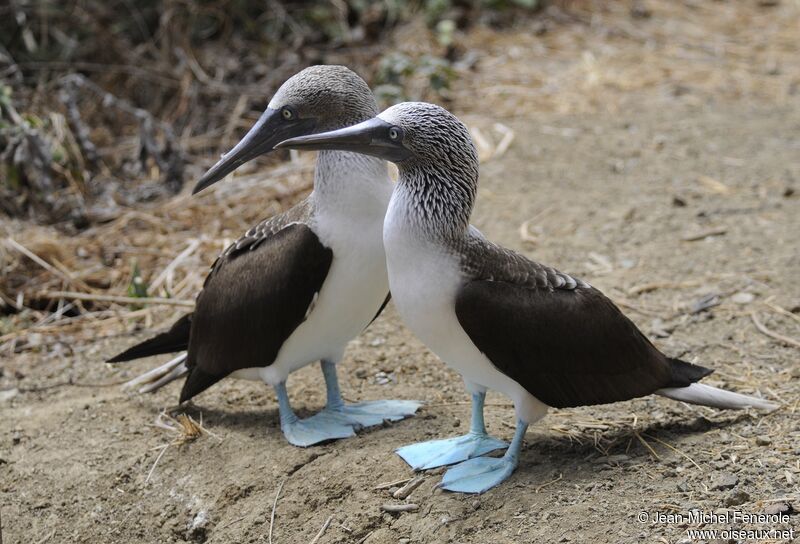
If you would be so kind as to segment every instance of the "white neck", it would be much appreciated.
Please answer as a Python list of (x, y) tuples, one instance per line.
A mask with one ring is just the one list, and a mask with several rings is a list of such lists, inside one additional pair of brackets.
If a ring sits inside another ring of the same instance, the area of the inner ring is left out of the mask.
[(380, 230), (391, 196), (393, 185), (389, 178), (386, 161), (356, 153), (337, 151), (321, 151), (318, 156), (315, 174), (314, 189), (312, 196), (315, 212), (318, 217), (326, 217), (341, 224), (366, 225), (377, 224)]

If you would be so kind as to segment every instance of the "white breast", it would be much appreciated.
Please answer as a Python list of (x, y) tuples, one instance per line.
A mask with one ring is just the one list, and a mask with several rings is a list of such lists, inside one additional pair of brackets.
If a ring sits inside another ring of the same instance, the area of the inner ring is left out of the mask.
[(334, 257), (328, 274), (319, 293), (309, 309), (307, 318), (285, 342), (273, 364), (259, 369), (258, 376), (267, 383), (274, 384), (286, 380), (288, 374), (310, 363), (323, 358), (335, 361), (340, 361), (348, 342), (360, 334), (373, 318), (383, 302), (389, 290), (380, 224), (366, 224), (354, 219), (345, 221), (340, 218), (319, 216), (312, 227), (322, 243), (333, 250)]
[(386, 252), (390, 287), (395, 305), (407, 326), (442, 360), (461, 374), (467, 382), (503, 393), (513, 400), (519, 417), (526, 421), (536, 421), (547, 408), (516, 382), (496, 369), (486, 356), (480, 352), (460, 325), (455, 312), (455, 298), (463, 280), (457, 255), (416, 231), (405, 215), (405, 208), (394, 199), (403, 197), (395, 191), (384, 225), (384, 244)]

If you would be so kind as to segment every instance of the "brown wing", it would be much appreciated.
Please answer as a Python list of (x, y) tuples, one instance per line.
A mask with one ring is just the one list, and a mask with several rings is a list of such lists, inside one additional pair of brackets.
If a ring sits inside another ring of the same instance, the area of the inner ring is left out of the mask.
[(484, 243), (467, 251), (466, 270), (490, 275), (491, 279), (475, 277), (461, 288), (456, 297), (456, 312), (459, 322), (474, 343), (499, 370), (519, 383), (534, 396), (549, 406), (562, 407), (608, 403), (648, 395), (661, 388), (686, 386), (711, 372), (707, 369), (665, 357), (614, 304), (600, 292), (581, 281), (501, 248)]
[(279, 229), (264, 229), (264, 234), (244, 243), (236, 242), (215, 263), (198, 298), (193, 317), (187, 363), (190, 371), (181, 394), (181, 403), (201, 392), (232, 372), (244, 368), (269, 366), (275, 359), (283, 343), (305, 319), (308, 310), (328, 274), (333, 256), (332, 251), (324, 246), (310, 228), (302, 223), (291, 223)]

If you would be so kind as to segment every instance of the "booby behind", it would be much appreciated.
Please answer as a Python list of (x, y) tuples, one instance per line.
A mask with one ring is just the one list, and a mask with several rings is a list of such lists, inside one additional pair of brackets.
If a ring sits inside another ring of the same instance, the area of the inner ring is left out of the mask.
[[(663, 355), (607, 297), (584, 281), (534, 261), (483, 238), (468, 226), (477, 191), (479, 160), (468, 130), (457, 118), (439, 106), (423, 103), (404, 103), (391, 107), (376, 118), (345, 129), (295, 138), (276, 146), (298, 149), (345, 149), (397, 162), (399, 175), (384, 223), (383, 235), (391, 289), (396, 306), (404, 321), (428, 347), (463, 376), (470, 392), (478, 399), (490, 388), (501, 392), (513, 399), (518, 424), (512, 441), (503, 457), (478, 457), (461, 462), (445, 472), (441, 486), (452, 491), (481, 493), (506, 480), (516, 468), (527, 426), (543, 418), (550, 406), (559, 408), (615, 402), (653, 394), (721, 408), (776, 408), (766, 401), (698, 384), (712, 370)], [(404, 459), (429, 458), (426, 467), (451, 460), (435, 454), (441, 440), (401, 448), (398, 452)]]
[[(150, 391), (186, 375), (179, 401), (185, 402), (227, 376), (261, 381), (274, 386), (278, 398), (281, 427), (289, 443), (302, 446), (354, 435), (354, 429), (412, 416), (421, 403), (408, 400), (391, 400), (345, 404), (340, 394), (335, 365), (342, 359), (345, 348), (380, 312), (388, 300), (388, 281), (381, 232), (392, 186), (384, 160), (346, 152), (328, 151), (318, 154), (312, 194), (293, 208), (259, 223), (230, 245), (216, 260), (198, 296), (195, 311), (179, 319), (171, 329), (112, 358), (109, 362), (119, 362), (147, 356), (187, 350), (181, 355), (131, 382)], [(342, 66), (313, 66), (298, 73), (281, 86), (256, 124), (243, 139), (197, 182), (195, 193), (217, 182), (242, 164), (272, 150), (278, 141), (292, 136), (348, 126), (373, 117), (378, 109), (369, 87), (357, 74)], [(286, 388), (288, 374), (319, 359), (328, 391), (325, 410), (303, 421), (293, 413)]]

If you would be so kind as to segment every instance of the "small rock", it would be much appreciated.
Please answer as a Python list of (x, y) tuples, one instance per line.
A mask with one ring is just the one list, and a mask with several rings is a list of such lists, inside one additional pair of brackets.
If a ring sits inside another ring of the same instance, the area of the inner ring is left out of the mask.
[(727, 507), (739, 506), (749, 501), (751, 496), (746, 492), (742, 490), (737, 490), (728, 495), (723, 501), (723, 505)]
[(6, 390), (0, 391), (0, 402), (8, 401), (16, 397), (19, 392), (18, 388), (12, 388)]
[(474, 510), (478, 510), (481, 506), (481, 502), (478, 500), (474, 500), (473, 502), (472, 500), (471, 506), (473, 509)]
[(765, 507), (763, 511), (765, 514), (772, 515), (784, 514), (789, 515), (793, 514), (795, 512), (793, 507), (791, 503), (785, 502), (775, 502)]
[(770, 438), (762, 435), (763, 436), (758, 436), (756, 439), (756, 444), (760, 446), (767, 446), (771, 444), (772, 443)]
[(360, 379), (363, 379), (367, 377), (367, 371), (363, 369), (357, 369), (355, 372), (355, 376)]
[(752, 303), (756, 296), (751, 293), (747, 292), (738, 292), (731, 296), (732, 303), (741, 304), (748, 304)]
[(679, 196), (673, 196), (672, 203), (673, 207), (686, 207), (687, 203), (685, 199)]
[(688, 492), (690, 489), (688, 482), (684, 481), (680, 481), (676, 486), (677, 490), (680, 492)]
[(634, 2), (630, 9), (630, 16), (635, 19), (649, 19), (652, 15), (652, 11), (644, 2), (638, 1)]
[(711, 484), (711, 490), (726, 490), (734, 488), (738, 483), (738, 477), (733, 474), (729, 473), (719, 473), (713, 480)]

